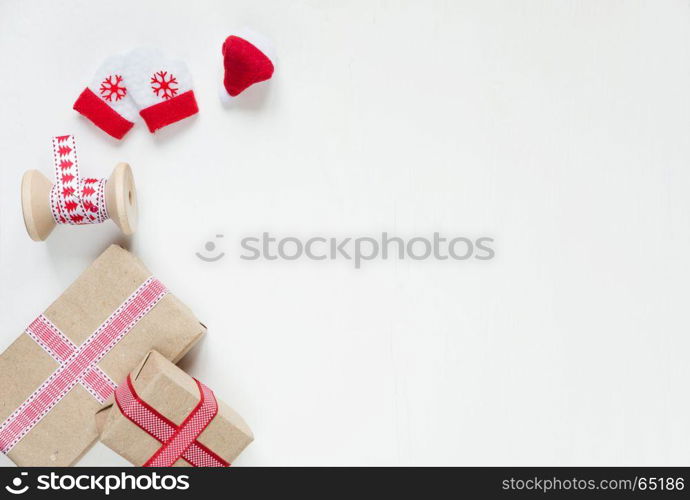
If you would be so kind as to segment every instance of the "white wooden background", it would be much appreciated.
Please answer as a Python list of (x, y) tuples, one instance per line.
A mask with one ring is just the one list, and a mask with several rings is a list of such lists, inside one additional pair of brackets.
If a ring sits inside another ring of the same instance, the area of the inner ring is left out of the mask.
[[(19, 184), (24, 169), (50, 170), (50, 136), (75, 132), (84, 170), (104, 177), (119, 159), (132, 163), (140, 194), (141, 230), (128, 244), (209, 327), (209, 335), (183, 365), (247, 418), (257, 437), (236, 465), (302, 464), (687, 465), (690, 461), (690, 332), (688, 319), (690, 171), (690, 6), (687, 0), (611, 1), (231, 1), (119, 0), (115, 2), (0, 0), (0, 347), (6, 347), (110, 242), (123, 241), (113, 226), (58, 229), (45, 244), (27, 238), (20, 213)], [(70, 109), (102, 58), (141, 45), (153, 45), (187, 61), (194, 76), (200, 116), (151, 137), (140, 124), (118, 145)], [(285, 235), (465, 234), (494, 236), (497, 257), (489, 263), (371, 262), (358, 272), (346, 263), (241, 261), (238, 239), (264, 231)], [(279, 54), (274, 82), (249, 92), (235, 109), (222, 108), (218, 100), (221, 42), (237, 26), (249, 26), (273, 38)], [(213, 265), (194, 256), (217, 233), (226, 257)], [(90, 465), (125, 463), (99, 444), (80, 463)]]

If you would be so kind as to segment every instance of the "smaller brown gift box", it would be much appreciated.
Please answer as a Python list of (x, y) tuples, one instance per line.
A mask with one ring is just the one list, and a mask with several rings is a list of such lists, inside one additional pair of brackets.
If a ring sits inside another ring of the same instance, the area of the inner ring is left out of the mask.
[[(130, 375), (131, 384), (139, 399), (173, 423), (178, 427), (187, 418), (200, 401), (200, 390), (195, 380), (156, 351), (151, 351)], [(135, 465), (142, 466), (161, 448), (162, 443), (123, 414), (113, 395), (110, 400), (96, 415), (96, 423), (101, 433), (100, 440), (114, 451)], [(197, 442), (225, 461), (228, 466), (254, 439), (252, 432), (240, 415), (217, 397), (218, 412), (197, 438)], [(186, 460), (180, 457), (173, 466), (193, 466)]]

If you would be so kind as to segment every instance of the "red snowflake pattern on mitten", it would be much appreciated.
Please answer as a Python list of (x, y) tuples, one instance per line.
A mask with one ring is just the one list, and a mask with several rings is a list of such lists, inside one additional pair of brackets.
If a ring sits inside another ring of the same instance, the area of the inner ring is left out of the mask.
[(99, 91), (104, 100), (111, 102), (113, 100), (118, 101), (124, 97), (127, 91), (125, 86), (121, 85), (122, 81), (122, 76), (118, 75), (111, 75), (106, 77), (101, 84)]
[(166, 71), (157, 71), (152, 77), (150, 83), (151, 83), (151, 87), (156, 96), (160, 97), (166, 100), (176, 96), (178, 92), (178, 88), (172, 84), (179, 84), (173, 74), (170, 74)]

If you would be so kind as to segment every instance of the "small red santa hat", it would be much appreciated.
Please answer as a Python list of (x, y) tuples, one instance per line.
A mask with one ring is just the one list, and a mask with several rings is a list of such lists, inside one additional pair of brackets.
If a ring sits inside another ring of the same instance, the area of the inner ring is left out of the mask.
[(248, 29), (243, 29), (227, 37), (223, 44), (222, 49), (224, 69), (224, 86), (225, 92), (220, 93), (224, 102), (229, 102), (253, 84), (268, 80), (272, 77), (274, 70), (274, 52), (272, 44), (264, 37)]

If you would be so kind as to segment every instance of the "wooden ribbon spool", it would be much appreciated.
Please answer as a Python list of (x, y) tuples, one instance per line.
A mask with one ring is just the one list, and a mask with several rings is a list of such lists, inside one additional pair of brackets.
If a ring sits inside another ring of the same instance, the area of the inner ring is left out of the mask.
[[(21, 189), (23, 217), (27, 232), (33, 241), (44, 241), (51, 233), (57, 224), (51, 210), (50, 203), (50, 193), (54, 183), (38, 170), (28, 170), (23, 176)], [(134, 179), (130, 166), (126, 163), (118, 163), (106, 183), (105, 196), (108, 215), (125, 235), (131, 235), (136, 231), (138, 211)]]

